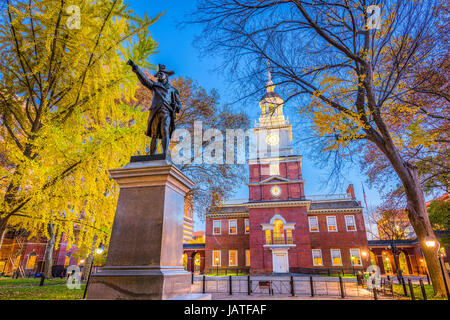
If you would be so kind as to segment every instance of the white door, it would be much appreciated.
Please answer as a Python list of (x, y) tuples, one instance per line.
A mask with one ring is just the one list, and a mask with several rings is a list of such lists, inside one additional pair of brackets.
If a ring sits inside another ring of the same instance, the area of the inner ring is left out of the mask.
[(276, 273), (287, 273), (289, 272), (288, 261), (288, 257), (287, 252), (273, 252), (273, 272)]

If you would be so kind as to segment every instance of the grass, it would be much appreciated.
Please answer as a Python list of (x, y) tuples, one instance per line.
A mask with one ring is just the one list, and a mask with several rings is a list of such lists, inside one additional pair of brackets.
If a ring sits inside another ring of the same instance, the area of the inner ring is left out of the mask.
[[(4, 279), (0, 279), (0, 288), (4, 287), (21, 286), (38, 286), (41, 280), (40, 278), (22, 278), (16, 279), (6, 278), (2, 278)], [(67, 280), (65, 279), (55, 278), (57, 279), (46, 279), (44, 283), (45, 285), (50, 284), (65, 284)]]
[[(404, 297), (404, 299), (411, 299), (410, 289), (409, 288), (408, 284), (406, 284), (406, 289), (408, 296), (408, 298), (404, 296), (404, 293), (403, 286), (399, 284), (393, 284), (393, 290), (395, 294), (399, 295)], [(446, 299), (440, 297), (436, 297), (432, 285), (425, 284), (424, 286), (426, 295), (428, 300), (444, 300)], [(423, 297), (420, 285), (413, 285), (413, 289), (414, 295), (416, 300), (423, 300)]]
[(0, 300), (77, 300), (82, 299), (84, 293), (84, 289), (85, 285), (81, 285), (81, 289), (70, 289), (65, 286), (67, 285), (52, 285), (50, 286), (46, 286), (38, 287), (40, 286), (26, 287), (0, 288)]

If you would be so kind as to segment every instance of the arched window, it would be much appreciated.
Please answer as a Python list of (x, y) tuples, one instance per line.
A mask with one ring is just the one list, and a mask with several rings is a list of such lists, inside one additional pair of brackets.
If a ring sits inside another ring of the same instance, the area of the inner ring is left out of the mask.
[(65, 256), (64, 267), (67, 268), (70, 264), (70, 256), (65, 255), (67, 256)]
[(284, 237), (283, 222), (279, 219), (275, 219), (273, 223), (273, 236), (274, 244), (285, 244)]
[(373, 265), (377, 265), (376, 258), (373, 252), (371, 251), (369, 251), (371, 264)]
[(399, 267), (402, 271), (405, 275), (405, 272), (407, 275), (408, 271), (407, 262), (405, 253), (401, 251), (398, 257)]
[(385, 251), (383, 251), (382, 254), (383, 263), (384, 267), (386, 273), (393, 273), (393, 269), (391, 264), (390, 257), (389, 253)]
[(26, 269), (33, 269), (35, 268), (36, 258), (36, 254), (34, 251), (30, 253), (28, 259), (26, 267)]

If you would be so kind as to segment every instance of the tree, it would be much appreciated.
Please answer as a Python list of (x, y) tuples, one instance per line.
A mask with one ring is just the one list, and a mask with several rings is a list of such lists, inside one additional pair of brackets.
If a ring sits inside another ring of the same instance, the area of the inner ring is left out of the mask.
[[(121, 0), (107, 1), (90, 1), (40, 0), (20, 1), (7, 0), (7, 5), (2, 9), (0, 17), (0, 160), (0, 235), (8, 225), (30, 231), (30, 237), (44, 235), (58, 246), (62, 233), (69, 243), (88, 244), (107, 240), (113, 219), (118, 187), (109, 178), (107, 169), (123, 166), (136, 149), (145, 145), (144, 138), (137, 134), (146, 125), (140, 111), (115, 102), (123, 97), (132, 98), (138, 82), (124, 62), (130, 57), (146, 67), (152, 67), (145, 59), (156, 51), (157, 44), (149, 35), (148, 28), (159, 18), (137, 17)], [(51, 247), (46, 263), (51, 268)], [(130, 119), (134, 119), (134, 125), (129, 125)], [(77, 17), (82, 22), (77, 25)]]
[[(417, 82), (410, 81), (419, 65), (431, 65), (445, 48), (437, 35), (440, 27), (442, 2), (436, 1), (421, 2), (400, 0), (396, 1), (385, 0), (375, 2), (383, 12), (381, 23), (378, 30), (376, 13), (366, 0), (345, 0), (340, 2), (287, 0), (280, 1), (264, 0), (201, 0), (192, 21), (205, 25), (202, 34), (204, 48), (213, 54), (222, 53), (226, 60), (224, 67), (239, 73), (239, 85), (246, 89), (253, 83), (248, 80), (261, 74), (265, 62), (270, 61), (273, 77), (277, 81), (288, 101), (300, 97), (306, 97), (299, 111), (310, 118), (323, 151), (340, 156), (341, 161), (345, 161), (370, 145), (376, 148), (392, 169), (405, 191), (408, 217), (416, 233), (426, 260), (435, 291), (438, 296), (446, 296), (444, 278), (440, 271), (436, 250), (425, 246), (424, 239), (434, 234), (427, 216), (423, 190), (414, 160), (407, 157), (400, 151), (407, 148), (409, 143), (404, 143), (404, 136), (396, 134), (395, 124), (403, 124), (408, 115), (414, 115), (421, 106), (413, 105), (404, 98), (412, 92)], [(436, 139), (424, 132), (414, 131), (417, 126), (407, 127), (409, 140), (416, 140), (416, 144), (426, 141), (432, 146)], [(249, 92), (257, 92), (262, 88), (253, 86)], [(423, 76), (428, 79), (426, 71)]]
[(409, 239), (416, 238), (410, 222), (406, 213), (399, 204), (395, 200), (391, 198), (384, 202), (381, 206), (377, 208), (372, 217), (370, 217), (377, 226), (378, 232), (377, 238), (381, 240), (388, 240), (392, 241), (404, 239)]
[[(436, 200), (432, 200), (428, 206), (428, 210), (430, 222), (434, 230), (442, 231), (446, 231), (450, 230), (450, 201), (446, 200), (438, 199)], [(439, 238), (440, 244), (441, 242), (441, 247), (450, 246), (450, 236), (447, 234)]]

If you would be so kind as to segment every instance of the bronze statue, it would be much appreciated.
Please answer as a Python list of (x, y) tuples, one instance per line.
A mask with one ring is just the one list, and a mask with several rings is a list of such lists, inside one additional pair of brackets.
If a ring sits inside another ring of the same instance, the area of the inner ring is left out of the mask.
[(150, 107), (150, 111), (146, 133), (147, 136), (151, 137), (150, 151), (149, 154), (152, 155), (156, 152), (156, 140), (161, 138), (162, 142), (163, 155), (167, 158), (170, 140), (170, 139), (175, 128), (175, 113), (179, 113), (181, 106), (178, 90), (173, 87), (168, 81), (168, 77), (174, 74), (174, 72), (167, 69), (164, 65), (158, 64), (159, 69), (155, 75), (158, 81), (155, 82), (148, 78), (140, 68), (130, 59), (126, 64), (130, 65), (140, 81), (144, 86), (153, 91), (153, 96), (152, 103)]

